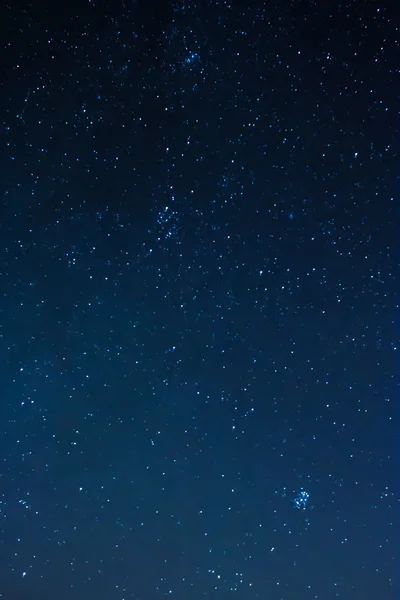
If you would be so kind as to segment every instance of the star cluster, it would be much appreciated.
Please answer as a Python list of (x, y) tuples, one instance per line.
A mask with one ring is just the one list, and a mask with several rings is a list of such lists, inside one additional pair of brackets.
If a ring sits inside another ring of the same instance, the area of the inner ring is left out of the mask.
[(364, 600), (397, 598), (395, 565), (398, 501), (395, 426), (397, 328), (396, 195), (396, 95), (394, 91), (398, 30), (386, 4), (351, 1), (265, 3), (218, 0), (163, 2), (85, 0), (65, 4), (12, 2), (1, 8), (3, 82), (0, 102), (2, 119), (0, 284), (1, 446), (0, 477), (0, 599), (75, 600), (179, 599)]

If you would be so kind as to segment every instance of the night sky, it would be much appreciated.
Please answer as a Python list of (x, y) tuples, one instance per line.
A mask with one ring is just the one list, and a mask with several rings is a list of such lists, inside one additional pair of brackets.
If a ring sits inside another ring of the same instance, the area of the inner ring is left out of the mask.
[(0, 10), (1, 69), (0, 348), (0, 594), (1, 600), (201, 600), (396, 600), (400, 589), (395, 567), (399, 528), (396, 429), (397, 270), (396, 239), (399, 156), (396, 152), (398, 30), (388, 4), (371, 1), (176, 1), (129, 0), (31, 3), (12, 0)]

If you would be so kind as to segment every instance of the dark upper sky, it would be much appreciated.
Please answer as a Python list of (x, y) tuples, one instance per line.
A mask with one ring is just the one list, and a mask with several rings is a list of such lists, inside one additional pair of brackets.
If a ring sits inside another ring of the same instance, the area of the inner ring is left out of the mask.
[(398, 171), (395, 72), (398, 62), (395, 19), (384, 3), (364, 1), (202, 2), (82, 2), (9, 3), (1, 8), (0, 319), (0, 599), (5, 600), (153, 600), (169, 597), (173, 600), (396, 600), (399, 582), (395, 572), (398, 489), (395, 437), (396, 369), (396, 178)]

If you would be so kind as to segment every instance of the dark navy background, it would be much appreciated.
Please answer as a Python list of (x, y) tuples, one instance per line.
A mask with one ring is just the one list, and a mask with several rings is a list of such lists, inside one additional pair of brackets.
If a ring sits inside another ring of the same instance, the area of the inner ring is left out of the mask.
[(1, 9), (0, 324), (0, 598), (7, 600), (127, 600), (131, 598), (317, 600), (393, 600), (399, 596), (394, 556), (398, 531), (398, 467), (395, 442), (396, 362), (396, 206), (398, 163), (396, 144), (396, 21), (385, 4), (374, 2), (175, 2), (83, 2), (77, 3), (10, 3)]

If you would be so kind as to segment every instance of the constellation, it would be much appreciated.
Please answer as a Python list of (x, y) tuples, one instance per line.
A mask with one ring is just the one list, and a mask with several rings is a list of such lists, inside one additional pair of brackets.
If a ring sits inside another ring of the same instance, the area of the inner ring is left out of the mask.
[(292, 502), (296, 509), (301, 510), (306, 510), (310, 496), (309, 491), (308, 493), (305, 489), (301, 488), (297, 495), (293, 498)]

